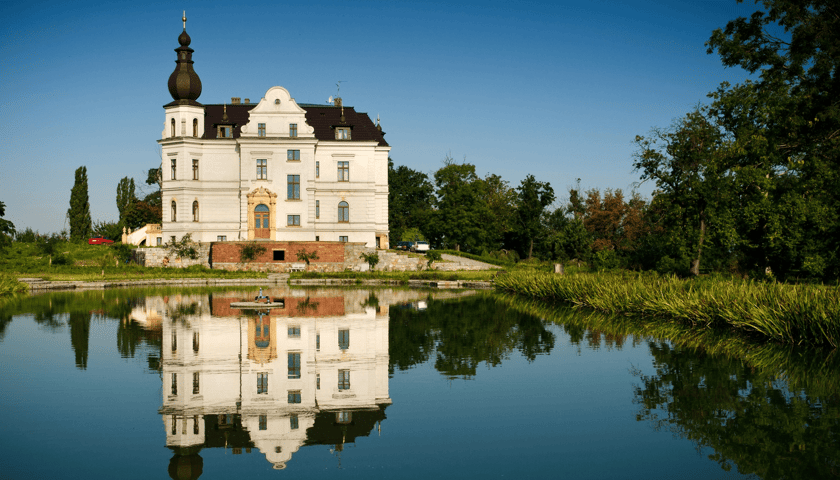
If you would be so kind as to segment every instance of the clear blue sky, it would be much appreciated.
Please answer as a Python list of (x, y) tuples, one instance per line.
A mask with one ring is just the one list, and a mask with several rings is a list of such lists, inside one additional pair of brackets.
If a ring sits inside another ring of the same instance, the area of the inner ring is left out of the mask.
[[(583, 187), (631, 189), (639, 176), (632, 171), (633, 137), (667, 125), (699, 103), (722, 81), (740, 82), (747, 76), (738, 69), (724, 69), (716, 55), (706, 55), (704, 44), (714, 29), (739, 16), (748, 16), (756, 6), (728, 0), (701, 1), (553, 2), (364, 1), (346, 2), (3, 2), (0, 7), (3, 24), (0, 111), (4, 140), (0, 147), (0, 201), (6, 202), (6, 217), (18, 227), (50, 232), (63, 229), (75, 168), (87, 166), (93, 220), (117, 220), (116, 187), (121, 177), (130, 176), (143, 185), (146, 170), (160, 165), (157, 141), (163, 129), (164, 105), (171, 101), (166, 81), (173, 70), (182, 10), (186, 8), (195, 64), (203, 86), (200, 103), (223, 103), (236, 96), (258, 101), (271, 86), (285, 86), (299, 103), (326, 103), (340, 79), (343, 101), (374, 118), (380, 115), (394, 162), (432, 175), (447, 154), (475, 165), (479, 175), (498, 174), (515, 186), (528, 174), (550, 183), (561, 198), (579, 177)], [(645, 184), (638, 191), (649, 196), (653, 185)]]

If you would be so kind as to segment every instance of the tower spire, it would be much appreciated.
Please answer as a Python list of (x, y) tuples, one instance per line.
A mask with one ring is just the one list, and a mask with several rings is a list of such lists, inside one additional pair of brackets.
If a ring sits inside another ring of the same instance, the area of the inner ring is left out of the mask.
[(182, 17), (184, 29), (178, 38), (180, 46), (174, 50), (177, 54), (175, 69), (169, 77), (168, 86), (170, 92), (176, 104), (187, 105), (200, 105), (196, 100), (201, 95), (202, 88), (200, 79), (193, 68), (192, 54), (195, 51), (189, 47), (191, 40), (186, 31), (186, 15), (184, 10)]

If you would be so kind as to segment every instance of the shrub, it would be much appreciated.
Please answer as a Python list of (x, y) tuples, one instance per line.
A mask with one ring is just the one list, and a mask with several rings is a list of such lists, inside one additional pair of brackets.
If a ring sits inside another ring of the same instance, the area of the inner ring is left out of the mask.
[(369, 266), (372, 271), (380, 260), (378, 252), (374, 252), (370, 253), (362, 253), (359, 258), (364, 260)]
[(254, 261), (256, 258), (266, 252), (266, 248), (255, 241), (243, 244), (240, 244), (240, 263), (246, 263)]
[(426, 256), (428, 260), (427, 267), (431, 267), (434, 261), (440, 261), (442, 257), (440, 252), (432, 250), (431, 250), (426, 253)]
[(191, 234), (187, 233), (178, 241), (171, 241), (166, 244), (166, 246), (169, 250), (170, 255), (176, 256), (179, 258), (183, 258), (198, 259), (198, 252), (195, 247), (195, 243), (191, 239)]
[(302, 248), (297, 252), (296, 251), (296, 256), (298, 261), (304, 261), (308, 268), (311, 260), (318, 260), (319, 258), (316, 250), (309, 252)]

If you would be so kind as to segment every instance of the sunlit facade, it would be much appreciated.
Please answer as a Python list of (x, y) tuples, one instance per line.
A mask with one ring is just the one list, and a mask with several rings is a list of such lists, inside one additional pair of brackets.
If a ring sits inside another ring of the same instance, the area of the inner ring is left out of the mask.
[(255, 240), (364, 242), (367, 247), (388, 248), (388, 157), (390, 149), (380, 125), (337, 98), (334, 104), (300, 104), (281, 86), (272, 87), (256, 102), (234, 96), (226, 104), (202, 104), (197, 101), (202, 89), (200, 80), (193, 68), (191, 40), (186, 31), (186, 18), (177, 51), (176, 67), (169, 80), (169, 89), (174, 101), (164, 106), (164, 127), (158, 142), (161, 146), (162, 240), (167, 242), (190, 234), (193, 240), (205, 242)]

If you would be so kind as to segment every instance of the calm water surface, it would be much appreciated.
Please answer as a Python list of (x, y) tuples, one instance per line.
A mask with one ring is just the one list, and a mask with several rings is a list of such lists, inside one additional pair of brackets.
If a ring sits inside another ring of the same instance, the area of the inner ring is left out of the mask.
[[(284, 306), (261, 311), (235, 309), (231, 303), (254, 297), (256, 290), (119, 290), (39, 295), (0, 304), (0, 407), (4, 413), (0, 478), (176, 478), (512, 478), (627, 479), (840, 478), (840, 402), (836, 354), (754, 350), (750, 362), (639, 335), (608, 333), (575, 321), (550, 321), (507, 298), (492, 295), (414, 290), (277, 289), (264, 292)], [(580, 314), (566, 310), (554, 317), (574, 319)]]

